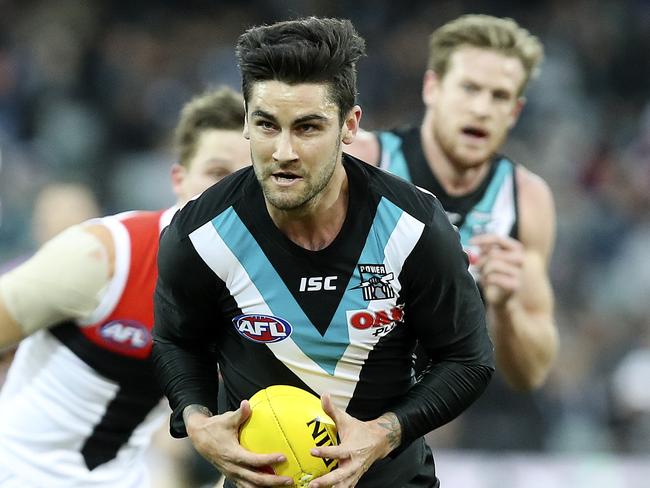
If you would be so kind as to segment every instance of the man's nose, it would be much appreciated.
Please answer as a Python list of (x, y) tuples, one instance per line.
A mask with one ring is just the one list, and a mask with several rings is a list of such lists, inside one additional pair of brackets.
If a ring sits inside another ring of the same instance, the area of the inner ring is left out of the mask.
[(492, 101), (492, 97), (488, 90), (484, 90), (473, 96), (471, 102), (470, 107), (473, 114), (479, 117), (483, 118), (488, 116), (490, 112)]
[(276, 140), (275, 152), (274, 150), (273, 155), (273, 159), (280, 162), (285, 161), (291, 161), (297, 159), (297, 155), (294, 149), (291, 134), (287, 131), (282, 131)]

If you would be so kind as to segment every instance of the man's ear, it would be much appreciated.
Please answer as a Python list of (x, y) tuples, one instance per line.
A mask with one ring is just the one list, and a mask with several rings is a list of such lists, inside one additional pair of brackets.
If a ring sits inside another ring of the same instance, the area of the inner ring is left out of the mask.
[(246, 113), (244, 120), (243, 136), (246, 140), (250, 140), (248, 117)]
[(343, 125), (342, 132), (342, 142), (345, 144), (350, 144), (354, 139), (356, 135), (359, 128), (359, 124), (362, 116), (362, 111), (360, 106), (355, 105), (348, 113)]
[(423, 79), (422, 92), (422, 99), (425, 106), (429, 106), (435, 99), (441, 80), (437, 73), (430, 69), (425, 71)]
[(174, 163), (171, 168), (171, 179), (172, 187), (174, 192), (177, 196), (181, 194), (182, 190), (182, 185), (186, 176), (187, 171), (185, 167), (178, 163)]
[(526, 98), (522, 96), (517, 98), (517, 100), (515, 105), (510, 115), (510, 119), (508, 124), (508, 128), (511, 129), (516, 123), (526, 103)]

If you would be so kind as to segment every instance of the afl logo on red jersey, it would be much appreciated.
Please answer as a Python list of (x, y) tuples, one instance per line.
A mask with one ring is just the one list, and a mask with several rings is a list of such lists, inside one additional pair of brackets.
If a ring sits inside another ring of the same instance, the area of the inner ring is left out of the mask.
[(151, 334), (146, 326), (136, 321), (130, 320), (115, 320), (102, 325), (99, 332), (102, 338), (106, 341), (124, 348), (133, 349), (142, 349), (150, 346), (151, 342)]
[(281, 341), (287, 338), (291, 335), (292, 329), (291, 325), (285, 320), (275, 316), (258, 314), (245, 314), (237, 316), (232, 319), (234, 325), (239, 334), (252, 341), (260, 343), (272, 343)]

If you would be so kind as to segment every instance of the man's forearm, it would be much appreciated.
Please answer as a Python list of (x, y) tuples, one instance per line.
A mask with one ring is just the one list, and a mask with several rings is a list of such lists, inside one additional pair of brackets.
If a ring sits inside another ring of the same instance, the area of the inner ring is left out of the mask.
[(173, 410), (171, 428), (171, 432), (174, 437), (182, 437), (187, 434), (184, 422), (185, 412), (189, 406), (202, 406), (209, 412), (217, 410), (218, 379), (217, 367), (211, 355), (207, 354), (203, 351), (195, 351), (186, 349), (157, 337), (154, 341), (152, 357), (159, 382)]
[(383, 456), (388, 455), (388, 454), (401, 445), (402, 437), (402, 428), (396, 414), (392, 412), (387, 412), (375, 420), (373, 423), (382, 433), (385, 437), (386, 443), (386, 451)]
[(512, 300), (500, 307), (489, 307), (489, 313), (493, 339), (495, 343), (495, 353), (498, 367), (511, 387), (521, 390), (531, 390), (540, 386), (546, 378), (557, 352), (558, 342), (556, 328), (551, 317), (546, 314), (534, 314), (527, 312), (521, 303), (516, 300)]
[(488, 385), (494, 370), (491, 366), (448, 361), (434, 364), (409, 391), (402, 401), (392, 409), (401, 427), (401, 443), (403, 448), (415, 439), (454, 419), (479, 397)]

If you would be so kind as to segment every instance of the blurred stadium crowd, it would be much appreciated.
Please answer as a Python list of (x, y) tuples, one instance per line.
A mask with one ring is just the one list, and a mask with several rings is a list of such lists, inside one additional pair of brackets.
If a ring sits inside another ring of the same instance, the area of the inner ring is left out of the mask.
[(589, 451), (650, 453), (650, 305), (650, 160), (650, 3), (644, 0), (408, 1), (401, 2), (214, 0), (112, 2), (107, 0), (9, 1), (0, 1), (0, 194), (2, 217), (0, 228), (0, 266), (35, 247), (32, 214), (37, 194), (52, 180), (84, 183), (97, 197), (104, 213), (137, 208), (159, 208), (173, 203), (167, 170), (174, 157), (168, 142), (181, 105), (197, 92), (216, 84), (240, 85), (233, 52), (237, 36), (251, 25), (310, 14), (350, 18), (368, 44), (368, 57), (359, 64), (360, 102), (364, 110), (363, 126), (368, 130), (419, 122), (422, 114), (420, 91), (428, 34), (445, 21), (470, 12), (512, 17), (542, 39), (547, 53), (539, 78), (532, 83), (523, 115), (504, 151), (545, 178), (554, 192), (558, 211), (558, 239), (552, 269), (561, 339), (560, 358), (546, 386), (537, 394), (547, 421), (542, 444), (547, 452)]

